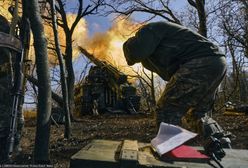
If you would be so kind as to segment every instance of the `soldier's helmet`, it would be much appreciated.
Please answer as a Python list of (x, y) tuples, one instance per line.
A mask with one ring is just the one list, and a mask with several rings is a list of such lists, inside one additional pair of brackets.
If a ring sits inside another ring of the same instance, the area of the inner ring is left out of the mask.
[(8, 21), (4, 16), (0, 15), (0, 32), (9, 33), (10, 29), (10, 25)]

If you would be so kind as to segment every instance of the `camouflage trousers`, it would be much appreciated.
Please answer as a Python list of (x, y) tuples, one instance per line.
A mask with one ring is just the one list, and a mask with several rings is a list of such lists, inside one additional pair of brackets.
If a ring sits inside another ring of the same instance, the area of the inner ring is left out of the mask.
[(9, 133), (10, 119), (11, 97), (8, 86), (9, 84), (8, 80), (7, 75), (0, 77), (0, 163), (2, 163), (6, 158), (6, 149), (8, 133)]
[(162, 122), (178, 125), (182, 125), (182, 117), (190, 113), (190, 115), (197, 119), (204, 117), (206, 113), (211, 112), (214, 102), (216, 91), (224, 76), (226, 71), (226, 66), (225, 57), (220, 57), (208, 56), (210, 57), (205, 57), (191, 60), (180, 66), (180, 67), (168, 82), (164, 91), (158, 102), (157, 117), (157, 123), (158, 125)]
[[(0, 77), (0, 137), (4, 137), (6, 132), (5, 130), (9, 128), (10, 122), (10, 118), (11, 100), (11, 96), (10, 91), (11, 87), (9, 85), (9, 80), (7, 75)], [(3, 132), (5, 133), (2, 133)]]

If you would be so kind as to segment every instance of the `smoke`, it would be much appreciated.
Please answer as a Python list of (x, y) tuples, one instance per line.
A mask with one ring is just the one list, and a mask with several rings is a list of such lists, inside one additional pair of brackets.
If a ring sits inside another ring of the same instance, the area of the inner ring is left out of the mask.
[(115, 20), (111, 28), (105, 32), (101, 33), (97, 33), (91, 38), (86, 38), (80, 46), (84, 48), (89, 52), (95, 56), (100, 60), (105, 61), (111, 64), (116, 67), (123, 72), (128, 74), (132, 73), (132, 68), (128, 67), (122, 50), (122, 46), (123, 44), (129, 37), (134, 36), (135, 33), (141, 25), (142, 24), (136, 24), (129, 20), (122, 18), (120, 18)]
[[(84, 48), (89, 52), (97, 57), (99, 60), (106, 61), (116, 67), (120, 70), (126, 73), (131, 73), (132, 69), (128, 67), (125, 59), (123, 54), (122, 47), (123, 43), (130, 37), (133, 36), (138, 29), (142, 25), (140, 24), (134, 23), (130, 20), (123, 18), (119, 18), (115, 20), (111, 28), (105, 32), (101, 33), (96, 33), (92, 38), (88, 37), (88, 29), (86, 21), (82, 18), (74, 30), (72, 39), (73, 43), (73, 60), (79, 56), (79, 52), (76, 46), (80, 46)], [(47, 39), (48, 47), (48, 55), (50, 64), (57, 65), (58, 63), (57, 57), (54, 48), (54, 37), (52, 28), (50, 24), (44, 22), (44, 27), (45, 35)], [(8, 7), (10, 6), (11, 2), (8, 0), (0, 1), (0, 14), (6, 17), (10, 22), (12, 17), (8, 11)], [(65, 54), (66, 38), (64, 31), (61, 27), (58, 27), (58, 31), (59, 39), (61, 46), (62, 53)], [(33, 38), (31, 37), (29, 57), (34, 63), (35, 60), (35, 54), (33, 46)], [(67, 20), (69, 27), (71, 27), (76, 17), (76, 14), (67, 14)], [(45, 11), (43, 11), (43, 14), (49, 14)]]
[[(85, 40), (87, 37), (87, 25), (85, 20), (81, 19), (75, 29), (73, 35), (72, 39), (73, 43), (73, 59), (75, 59), (79, 54), (78, 50), (77, 49), (78, 44), (82, 44)], [(58, 63), (57, 56), (54, 49), (54, 37), (52, 28), (51, 24), (44, 22), (44, 30), (48, 45), (48, 53), (49, 63), (55, 65), (59, 64)], [(10, 23), (12, 18), (12, 17), (8, 9), (11, 5), (11, 1), (9, 0), (1, 0), (0, 3), (0, 15), (1, 15), (7, 18)], [(62, 53), (65, 53), (66, 39), (66, 37), (64, 31), (61, 27), (58, 27), (58, 31), (59, 39), (61, 46)], [(33, 38), (31, 33), (31, 38), (30, 45), (31, 43), (29, 54), (29, 58), (33, 63), (35, 60), (35, 54), (33, 44)], [(76, 14), (67, 14), (67, 22), (69, 26), (70, 27), (71, 27), (76, 17)], [(42, 10), (42, 15), (46, 15), (49, 16), (49, 14), (45, 9), (43, 12)], [(21, 4), (19, 4), (20, 10), (19, 8), (19, 12), (21, 12)], [(21, 16), (21, 13), (18, 14)]]
[[(79, 54), (79, 52), (77, 49), (78, 44), (81, 44), (87, 36), (87, 25), (85, 20), (83, 19), (81, 19), (77, 25), (73, 33), (72, 39), (73, 55), (73, 59), (77, 58)], [(58, 64), (57, 56), (54, 50), (54, 39), (53, 30), (51, 26), (52, 25), (45, 24), (44, 28), (46, 37), (48, 42), (48, 48), (49, 62), (52, 64)], [(64, 31), (59, 25), (58, 30), (59, 42), (60, 42), (62, 53), (65, 54), (66, 38), (66, 36)], [(76, 15), (74, 14), (67, 14), (67, 22), (70, 29), (76, 17)]]
[(10, 21), (11, 21), (12, 16), (11, 15), (9, 11), (8, 13), (8, 8), (10, 7), (11, 3), (11, 1), (9, 0), (1, 0), (0, 3), (0, 15), (4, 16), (5, 17)]

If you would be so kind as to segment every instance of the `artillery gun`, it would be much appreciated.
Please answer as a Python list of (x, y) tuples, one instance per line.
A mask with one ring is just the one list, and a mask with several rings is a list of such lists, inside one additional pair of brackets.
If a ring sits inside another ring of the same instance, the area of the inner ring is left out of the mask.
[(107, 62), (101, 61), (93, 55), (89, 53), (84, 49), (80, 47), (80, 51), (91, 61), (96, 65), (91, 67), (87, 76), (86, 77), (84, 83), (76, 87), (76, 95), (75, 101), (76, 109), (81, 111), (81, 114), (95, 114), (100, 113), (105, 111), (112, 112), (120, 112), (135, 113), (139, 110), (140, 104), (140, 97), (136, 93), (136, 88), (129, 83), (127, 79), (127, 75), (121, 72), (116, 68)]

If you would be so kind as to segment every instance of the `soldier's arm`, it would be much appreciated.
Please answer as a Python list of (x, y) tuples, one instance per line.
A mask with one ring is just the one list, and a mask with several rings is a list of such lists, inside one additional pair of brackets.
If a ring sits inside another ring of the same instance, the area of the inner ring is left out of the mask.
[(156, 38), (153, 33), (149, 26), (146, 26), (142, 28), (135, 34), (135, 36), (128, 39), (123, 45), (123, 49), (124, 55), (127, 61), (128, 65), (132, 65), (136, 63), (140, 62), (145, 59), (152, 55), (157, 47), (160, 41), (160, 39)]

